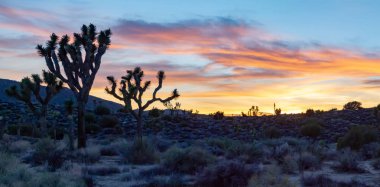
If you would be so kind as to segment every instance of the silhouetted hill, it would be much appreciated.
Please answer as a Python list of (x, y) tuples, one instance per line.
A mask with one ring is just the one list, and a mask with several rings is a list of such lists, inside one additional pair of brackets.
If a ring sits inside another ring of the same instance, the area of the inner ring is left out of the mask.
[[(87, 104), (87, 108), (90, 109), (94, 108), (94, 101), (99, 104), (100, 103), (105, 106), (111, 109), (112, 110), (116, 110), (122, 108), (122, 105), (121, 105), (117, 103), (99, 98), (94, 96), (90, 96)], [(12, 98), (8, 97), (5, 93), (5, 89), (13, 85), (17, 85), (19, 83), (16, 81), (5, 79), (1, 79), (0, 77), (0, 101), (13, 102), (18, 102), (18, 101)], [(56, 105), (62, 105), (66, 100), (72, 98), (74, 102), (75, 100), (74, 96), (71, 90), (67, 88), (65, 88), (56, 96), (55, 96), (51, 102), (51, 104)], [(45, 91), (41, 91), (42, 94)]]

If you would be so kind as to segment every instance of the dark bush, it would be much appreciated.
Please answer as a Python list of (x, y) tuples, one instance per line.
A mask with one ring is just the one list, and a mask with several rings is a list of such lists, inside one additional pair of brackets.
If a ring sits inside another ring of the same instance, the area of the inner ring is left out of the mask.
[(342, 172), (354, 172), (361, 173), (365, 172), (365, 170), (359, 167), (359, 155), (356, 153), (349, 150), (346, 150), (339, 154), (338, 160), (338, 164), (335, 167), (336, 170)]
[(255, 162), (256, 161), (263, 157), (263, 148), (255, 144), (250, 144), (239, 142), (241, 143), (236, 144), (233, 146), (228, 147), (226, 150), (226, 157), (230, 159), (234, 159), (236, 158), (241, 159), (246, 162), (249, 163)]
[(154, 163), (159, 160), (158, 153), (156, 149), (152, 143), (144, 138), (141, 142), (137, 140), (133, 141), (132, 143), (130, 142), (127, 143), (120, 152), (124, 158), (126, 162), (134, 164), (150, 164)]
[(307, 109), (305, 113), (306, 116), (310, 116), (309, 117), (314, 115), (315, 113), (316, 112), (312, 109)]
[(213, 117), (213, 119), (218, 120), (220, 120), (224, 118), (224, 112), (220, 111), (217, 111), (217, 112), (209, 114), (209, 115)]
[(35, 149), (31, 156), (31, 160), (30, 161), (32, 165), (42, 165), (46, 163), (47, 161), (48, 167), (49, 171), (54, 171), (62, 166), (63, 162), (64, 162), (66, 157), (65, 150), (61, 148), (58, 148), (51, 139), (49, 139), (45, 138), (38, 141), (35, 146)]
[(269, 127), (264, 130), (264, 135), (268, 138), (274, 139), (272, 138), (277, 138), (281, 137), (282, 133), (279, 129), (273, 126)]
[(119, 173), (121, 172), (119, 168), (110, 166), (105, 166), (103, 167), (99, 167), (91, 168), (88, 170), (88, 174), (93, 175), (101, 176), (105, 176), (114, 174)]
[(358, 150), (364, 145), (373, 142), (377, 141), (378, 137), (378, 130), (372, 127), (363, 125), (365, 126), (356, 126), (351, 128), (343, 137), (339, 138), (337, 144), (337, 148), (340, 149), (345, 147), (349, 147), (354, 150)]
[(101, 106), (97, 106), (94, 111), (95, 114), (98, 115), (107, 115), (111, 114), (111, 110), (107, 107), (100, 105)]
[(95, 123), (96, 121), (96, 116), (92, 113), (86, 113), (85, 116), (85, 120), (86, 124)]
[(119, 122), (119, 119), (117, 117), (110, 115), (105, 115), (104, 117), (103, 115), (99, 121), (99, 125), (103, 128), (113, 128), (117, 126)]
[(184, 173), (193, 173), (202, 168), (207, 166), (208, 164), (213, 162), (215, 160), (214, 156), (205, 150), (198, 147), (190, 147), (183, 149), (176, 147), (172, 147), (165, 152), (162, 158), (162, 163), (164, 167), (173, 171)]
[(98, 133), (101, 129), (101, 128), (100, 126), (96, 124), (93, 124), (89, 123), (91, 124), (87, 124), (86, 123), (85, 128), (86, 133), (90, 134), (94, 134)]
[(353, 102), (349, 102), (344, 105), (343, 109), (346, 110), (357, 110), (362, 109), (361, 105), (363, 104), (357, 101), (351, 101)]
[[(17, 135), (18, 133), (19, 128), (20, 130), (20, 135), (23, 136), (27, 136), (32, 137), (33, 135), (33, 126), (31, 125), (9, 125), (7, 129), (7, 133), (11, 135)], [(36, 133), (35, 135), (39, 133), (36, 130), (35, 134)]]
[(196, 183), (197, 186), (208, 186), (212, 187), (231, 186), (247, 186), (249, 180), (251, 176), (255, 170), (249, 167), (243, 163), (236, 161), (223, 161), (214, 166), (210, 166), (205, 169), (198, 175)]
[(64, 138), (65, 131), (63, 130), (65, 129), (59, 128), (53, 128), (49, 129), (49, 135), (52, 139), (61, 140)]
[(150, 118), (151, 117), (155, 118), (160, 117), (160, 116), (162, 112), (160, 109), (153, 107), (149, 112), (148, 114)]
[(308, 136), (306, 137), (314, 138), (318, 137), (321, 133), (322, 127), (319, 125), (315, 123), (308, 123), (310, 124), (306, 124), (302, 126), (301, 125), (300, 131), (303, 136)]

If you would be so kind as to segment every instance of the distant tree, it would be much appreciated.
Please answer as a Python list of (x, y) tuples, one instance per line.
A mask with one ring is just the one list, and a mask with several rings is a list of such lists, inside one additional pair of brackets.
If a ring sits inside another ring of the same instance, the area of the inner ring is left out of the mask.
[(277, 116), (281, 115), (281, 108), (277, 108), (276, 110), (275, 108), (275, 115)]
[[(126, 76), (123, 76), (120, 82), (120, 89), (119, 87), (120, 94), (116, 93), (116, 89), (117, 85), (116, 81), (113, 76), (108, 76), (107, 78), (111, 85), (111, 88), (107, 88), (105, 89), (107, 93), (124, 102), (125, 107), (128, 111), (137, 121), (137, 137), (140, 142), (142, 142), (142, 117), (143, 113), (149, 106), (155, 102), (167, 103), (176, 98), (180, 96), (177, 91), (177, 89), (173, 89), (172, 95), (164, 99), (157, 97), (157, 92), (162, 88), (162, 84), (165, 77), (164, 71), (159, 71), (157, 75), (158, 82), (158, 86), (154, 89), (153, 94), (151, 99), (144, 104), (142, 97), (145, 92), (151, 84), (151, 81), (146, 81), (143, 85), (142, 81), (144, 74), (140, 67), (136, 67), (133, 71), (128, 69)], [(137, 111), (133, 110), (132, 103), (133, 101), (137, 106)]]
[[(37, 74), (32, 74), (31, 77), (26, 77), (22, 79), (18, 86), (14, 85), (7, 89), (5, 91), (7, 95), (25, 103), (32, 113), (38, 117), (41, 128), (45, 136), (47, 135), (47, 118), (46, 120), (48, 104), (51, 100), (63, 87), (63, 82), (58, 80), (58, 79), (52, 72), (43, 71), (42, 73), (43, 77), (42, 78)], [(44, 94), (39, 93), (42, 89), (41, 84), (45, 84), (46, 85)], [(37, 99), (35, 100), (41, 105), (39, 108), (37, 104), (33, 104), (33, 98)], [(41, 96), (45, 94), (45, 97)]]
[(346, 103), (343, 107), (344, 110), (357, 110), (362, 109), (362, 103), (361, 103), (357, 101), (354, 101)]
[(257, 116), (259, 111), (259, 107), (257, 106), (252, 106), (249, 110), (248, 112), (248, 116)]
[(305, 115), (308, 116), (313, 116), (315, 113), (316, 112), (312, 109), (307, 109)]
[(243, 112), (241, 112), (241, 116), (244, 117), (248, 117), (246, 116), (248, 115)]
[[(67, 84), (74, 94), (77, 102), (78, 114), (78, 148), (86, 147), (86, 143), (85, 122), (84, 118), (85, 114), (85, 107), (96, 75), (100, 67), (103, 56), (110, 45), (111, 30), (109, 29), (97, 33), (96, 28), (92, 23), (89, 26), (83, 25), (81, 29), (81, 33), (74, 33), (74, 38), (72, 43), (69, 43), (70, 39), (68, 35), (65, 35), (59, 40), (57, 35), (53, 33), (50, 37), (50, 40), (46, 42), (46, 47), (38, 44), (36, 48), (40, 56), (44, 58), (50, 71), (62, 81)], [(61, 66), (65, 75), (62, 75)]]
[(374, 109), (374, 114), (378, 122), (380, 123), (380, 104), (378, 104)]

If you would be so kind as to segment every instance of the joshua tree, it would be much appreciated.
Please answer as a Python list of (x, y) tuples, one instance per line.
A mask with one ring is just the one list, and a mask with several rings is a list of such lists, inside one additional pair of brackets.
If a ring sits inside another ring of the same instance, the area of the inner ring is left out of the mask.
[[(157, 97), (157, 92), (162, 88), (162, 84), (165, 77), (164, 71), (159, 71), (157, 75), (158, 82), (158, 86), (154, 89), (151, 100), (150, 98), (144, 105), (142, 97), (145, 92), (151, 84), (151, 81), (146, 81), (143, 85), (142, 80), (144, 73), (140, 67), (136, 67), (133, 71), (128, 69), (126, 76), (121, 77), (122, 79), (120, 82), (120, 89), (119, 87), (120, 94), (116, 93), (116, 89), (117, 85), (115, 78), (112, 76), (108, 76), (107, 78), (111, 85), (111, 88), (107, 88), (105, 89), (107, 93), (124, 102), (126, 110), (137, 120), (137, 137), (140, 142), (142, 142), (142, 119), (143, 111), (149, 107), (154, 102), (158, 101), (164, 104), (169, 102), (174, 99), (180, 96), (177, 91), (177, 89), (174, 89), (171, 96), (164, 99)], [(137, 105), (137, 110), (133, 110), (132, 101)]]
[(249, 109), (248, 114), (248, 116), (257, 116), (259, 111), (259, 110), (258, 106), (253, 106)]
[[(21, 101), (25, 103), (32, 112), (35, 115), (39, 118), (39, 122), (43, 132), (45, 136), (47, 132), (47, 122), (46, 118), (47, 114), (47, 109), (48, 105), (51, 100), (63, 87), (63, 82), (58, 80), (58, 79), (52, 72), (43, 71), (43, 76), (42, 80), (38, 74), (32, 74), (31, 77), (26, 77), (21, 80), (19, 87), (14, 85), (7, 89), (5, 91), (7, 95)], [(45, 93), (45, 97), (41, 96), (40, 92), (41, 90), (41, 84), (46, 84)], [(33, 94), (36, 100), (42, 107), (38, 107), (32, 102), (33, 98)]]
[(69, 120), (69, 126), (67, 132), (69, 139), (69, 146), (70, 150), (74, 150), (74, 137), (73, 120), (73, 116), (72, 116), (74, 109), (74, 104), (73, 100), (69, 99), (71, 100), (66, 100), (64, 104), (65, 109), (67, 116)]
[[(56, 75), (61, 80), (69, 86), (74, 93), (77, 102), (78, 114), (78, 148), (86, 147), (85, 121), (84, 120), (85, 106), (88, 100), (89, 93), (92, 87), (96, 75), (100, 67), (102, 57), (105, 53), (111, 43), (110, 38), (111, 34), (111, 30), (109, 29), (97, 33), (94, 25), (90, 24), (89, 26), (83, 25), (81, 29), (82, 33), (74, 33), (74, 38), (72, 43), (69, 43), (70, 39), (67, 35), (62, 36), (60, 40), (58, 38), (54, 33), (50, 36), (50, 40), (46, 44), (46, 48), (38, 44), (36, 48), (40, 56), (45, 58), (46, 63), (50, 71)], [(61, 65), (63, 70), (63, 74), (61, 71)]]

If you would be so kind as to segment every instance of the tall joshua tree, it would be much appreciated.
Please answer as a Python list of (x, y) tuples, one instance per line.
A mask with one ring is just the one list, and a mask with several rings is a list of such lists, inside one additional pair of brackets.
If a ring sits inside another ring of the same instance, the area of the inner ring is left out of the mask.
[[(173, 90), (172, 95), (164, 99), (157, 97), (157, 92), (162, 88), (162, 84), (165, 77), (164, 71), (159, 71), (157, 75), (158, 82), (158, 86), (154, 89), (151, 100), (150, 98), (144, 105), (142, 97), (145, 92), (151, 84), (151, 81), (142, 82), (144, 74), (140, 67), (136, 67), (133, 71), (128, 69), (126, 76), (121, 77), (122, 79), (120, 82), (120, 89), (119, 87), (120, 94), (116, 93), (117, 84), (115, 79), (112, 75), (107, 77), (111, 85), (111, 88), (106, 87), (106, 92), (119, 100), (123, 101), (128, 112), (132, 114), (137, 121), (137, 137), (140, 142), (142, 141), (142, 119), (143, 111), (149, 107), (154, 102), (158, 101), (164, 104), (180, 96), (179, 95), (176, 88)], [(132, 101), (137, 105), (137, 110), (133, 110)]]
[[(30, 110), (39, 118), (39, 122), (45, 136), (47, 132), (47, 122), (46, 118), (47, 114), (47, 108), (49, 103), (54, 96), (61, 90), (63, 86), (63, 82), (59, 80), (53, 73), (45, 71), (44, 70), (42, 74), (43, 76), (42, 80), (38, 74), (34, 74), (30, 77), (26, 77), (21, 80), (19, 87), (14, 85), (7, 89), (5, 91), (7, 95), (21, 101), (25, 103)], [(44, 98), (40, 93), (41, 87), (41, 83), (46, 85), (45, 90)], [(42, 107), (37, 107), (32, 101), (33, 95), (36, 100)]]
[[(46, 47), (38, 44), (36, 48), (40, 56), (45, 58), (46, 63), (50, 71), (56, 75), (61, 80), (69, 86), (74, 93), (77, 102), (78, 112), (78, 122), (77, 126), (78, 130), (78, 148), (86, 147), (85, 121), (84, 120), (85, 106), (88, 100), (89, 93), (92, 87), (96, 75), (100, 67), (102, 58), (109, 46), (111, 42), (110, 38), (111, 34), (111, 30), (109, 29), (97, 33), (94, 25), (90, 24), (89, 26), (83, 25), (81, 29), (81, 33), (74, 33), (74, 38), (72, 43), (69, 43), (70, 39), (67, 35), (62, 36), (59, 41), (57, 34), (56, 36), (54, 33), (50, 36), (50, 40), (46, 42)], [(61, 67), (63, 70), (64, 76), (61, 71)]]

